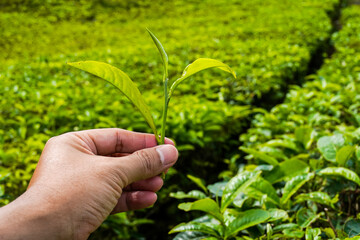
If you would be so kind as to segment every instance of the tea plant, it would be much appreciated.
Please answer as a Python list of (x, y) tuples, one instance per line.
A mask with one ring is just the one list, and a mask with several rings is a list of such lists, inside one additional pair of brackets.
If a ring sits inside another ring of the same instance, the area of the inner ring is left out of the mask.
[(176, 87), (186, 79), (199, 72), (206, 69), (215, 68), (231, 73), (236, 78), (235, 72), (227, 65), (217, 60), (206, 58), (199, 58), (185, 68), (181, 77), (172, 82), (171, 86), (169, 89), (168, 66), (168, 56), (163, 46), (153, 33), (148, 29), (147, 29), (161, 56), (163, 67), (163, 109), (161, 129), (161, 134), (159, 136), (152, 116), (138, 88), (128, 75), (119, 69), (106, 63), (94, 61), (87, 61), (68, 63), (69, 65), (85, 71), (106, 80), (114, 86), (128, 98), (140, 112), (154, 133), (158, 144), (164, 144), (166, 121), (169, 102)]

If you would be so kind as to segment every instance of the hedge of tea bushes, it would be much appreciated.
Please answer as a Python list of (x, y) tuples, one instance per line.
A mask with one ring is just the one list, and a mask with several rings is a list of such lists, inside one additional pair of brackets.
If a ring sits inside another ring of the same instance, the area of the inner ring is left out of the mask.
[[(333, 35), (332, 40), (337, 50), (315, 75), (310, 76), (304, 85), (293, 87), (287, 96), (285, 102), (274, 107), (268, 112), (256, 115), (252, 127), (240, 137), (244, 143), (240, 148), (245, 158), (236, 156), (231, 160), (232, 171), (223, 172), (224, 181), (207, 186), (202, 194), (194, 191), (187, 193), (181, 192), (173, 193), (172, 197), (201, 199), (191, 203), (186, 203), (178, 207), (186, 211), (199, 210), (206, 212), (207, 216), (175, 227), (171, 232), (182, 232), (174, 239), (191, 239), (196, 236), (205, 237), (216, 236), (221, 239), (228, 236), (237, 236), (242, 239), (358, 239), (360, 223), (359, 217), (360, 155), (359, 89), (360, 83), (360, 6), (354, 6), (345, 9), (342, 13), (342, 29)], [(210, 202), (209, 198), (216, 195), (221, 203), (220, 208), (204, 206), (205, 201)], [(232, 201), (230, 207), (224, 206), (227, 201)], [(234, 196), (229, 195), (229, 189), (237, 194)], [(235, 177), (229, 178), (235, 173)]]
[[(195, 78), (189, 86), (184, 86), (180, 94), (197, 92), (202, 92), (210, 99), (219, 98), (219, 92), (227, 101), (252, 102), (253, 98), (272, 90), (281, 90), (294, 75), (303, 76), (306, 72), (312, 55), (319, 49), (324, 48), (332, 28), (329, 16), (333, 16), (339, 5), (339, 0), (271, 1), (240, 1), (236, 0), (226, 1), (200, 1), (195, 3), (190, 1), (170, 1), (165, 4), (161, 1), (104, 1), (96, 0), (67, 3), (66, 1), (51, 1), (45, 4), (35, 1), (18, 0), (3, 3), (0, 25), (8, 27), (0, 28), (0, 34), (5, 37), (0, 39), (1, 52), (0, 58), (10, 63), (19, 60), (27, 62), (33, 61), (39, 56), (52, 62), (52, 56), (61, 54), (70, 55), (68, 59), (74, 61), (80, 58), (106, 61), (112, 57), (108, 50), (113, 52), (114, 62), (120, 66), (129, 67), (129, 74), (140, 80), (145, 75), (150, 77), (141, 83), (149, 87), (153, 86), (152, 76), (161, 71), (161, 62), (144, 28), (149, 27), (163, 43), (170, 55), (170, 72), (174, 77), (180, 75), (184, 66), (199, 57), (211, 57), (224, 61), (234, 68), (239, 75), (239, 79), (235, 81), (225, 75), (220, 75), (215, 83), (211, 74), (205, 74)], [(278, 92), (276, 99), (284, 94)]]
[(176, 222), (173, 216), (179, 212), (167, 196), (169, 192), (188, 186), (186, 174), (207, 176), (209, 182), (216, 181), (218, 170), (227, 166), (219, 161), (238, 145), (237, 136), (243, 132), (250, 114), (259, 110), (250, 106), (258, 96), (269, 92), (277, 99), (284, 95), (283, 87), (306, 73), (312, 55), (325, 46), (331, 31), (330, 19), (339, 5), (338, 0), (272, 1), (170, 1), (165, 3), (161, 1), (72, 1), (31, 1), (0, 1), (0, 36), (0, 58), (3, 63), (0, 67), (0, 129), (0, 186), (1, 205), (6, 204), (24, 191), (46, 141), (52, 136), (75, 130), (106, 127), (118, 127), (148, 133), (149, 128), (130, 103), (111, 86), (86, 74), (68, 67), (65, 63), (69, 61), (96, 60), (110, 63), (124, 70), (137, 83), (152, 111), (156, 123), (160, 123), (161, 111), (161, 62), (155, 47), (144, 29), (148, 26), (163, 43), (170, 57), (170, 78), (180, 77), (183, 68), (198, 57), (209, 57), (221, 60), (233, 67), (239, 76), (237, 80), (214, 70), (195, 77), (177, 90), (170, 104), (167, 135), (175, 140), (180, 151), (181, 158), (175, 170), (169, 173), (165, 187), (159, 194), (159, 203), (151, 212), (161, 212), (162, 216), (147, 212), (111, 217), (94, 236), (130, 238), (139, 223), (147, 223), (150, 217), (156, 221), (158, 228), (151, 226), (151, 232), (164, 235), (170, 221)]

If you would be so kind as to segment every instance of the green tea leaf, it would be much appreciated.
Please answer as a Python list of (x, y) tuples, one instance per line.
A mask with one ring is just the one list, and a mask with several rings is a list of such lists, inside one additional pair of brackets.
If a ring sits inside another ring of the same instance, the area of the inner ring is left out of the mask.
[(205, 240), (203, 239), (210, 240), (218, 240), (218, 238), (217, 237), (213, 237), (210, 235), (201, 232), (197, 232), (189, 231), (187, 232), (182, 232), (177, 234), (173, 239), (174, 240)]
[(271, 226), (271, 224), (267, 223), (266, 230), (266, 232), (267, 240), (270, 240), (272, 235), (273, 235), (273, 230)]
[(276, 147), (287, 148), (292, 150), (297, 151), (299, 150), (295, 143), (289, 140), (279, 139), (273, 139), (275, 140), (271, 140), (261, 145), (271, 147)]
[(305, 162), (297, 159), (291, 159), (280, 163), (279, 165), (274, 167), (274, 169), (267, 174), (266, 174), (264, 178), (273, 184), (274, 183), (282, 181), (285, 178), (290, 178), (294, 176), (308, 172), (310, 168), (309, 167)]
[(336, 156), (336, 162), (338, 162), (339, 166), (345, 166), (346, 162), (351, 158), (355, 151), (355, 147), (353, 146), (345, 146), (341, 148), (337, 151)]
[(307, 173), (309, 174), (305, 174), (297, 176), (294, 177), (287, 182), (283, 190), (283, 195), (281, 198), (281, 203), (284, 204), (290, 199), (292, 195), (296, 193), (298, 189), (302, 186), (308, 181), (313, 178), (315, 174), (313, 173)]
[(132, 80), (129, 77), (129, 76), (119, 69), (106, 63), (94, 61), (84, 61), (78, 62), (68, 63), (69, 65), (85, 71), (90, 73), (103, 79), (107, 81), (117, 88), (121, 92), (136, 106), (143, 116), (153, 131), (156, 137), (158, 136), (154, 121), (150, 112), (139, 90)]
[(311, 201), (325, 205), (334, 207), (333, 206), (333, 204), (335, 204), (338, 200), (337, 196), (333, 199), (331, 199), (329, 195), (327, 193), (323, 192), (312, 192), (310, 193), (306, 193), (298, 195), (295, 199), (296, 199), (296, 203), (307, 201)]
[(195, 231), (204, 233), (209, 234), (213, 236), (218, 237), (220, 236), (218, 232), (212, 228), (203, 223), (195, 222), (192, 222), (188, 223), (182, 223), (176, 226), (172, 229), (170, 230), (169, 234), (175, 233), (178, 232)]
[(276, 225), (273, 229), (274, 232), (278, 232), (282, 231), (286, 229), (295, 229), (299, 227), (299, 225), (294, 223), (287, 223), (285, 224), (281, 224), (277, 226)]
[(206, 193), (208, 193), (208, 189), (206, 188), (204, 180), (203, 180), (199, 178), (188, 174), (187, 177), (198, 186)]
[(167, 79), (168, 73), (168, 57), (166, 52), (164, 48), (161, 43), (151, 31), (147, 28), (146, 28), (152, 39), (158, 49), (159, 52), (161, 56), (164, 68), (164, 72), (165, 76), (164, 81), (166, 77)]
[(344, 226), (344, 231), (347, 233), (349, 237), (354, 237), (360, 235), (360, 220), (358, 219), (351, 219), (347, 221)]
[(268, 222), (277, 221), (277, 220), (281, 220), (283, 221), (288, 219), (289, 217), (286, 211), (285, 210), (273, 208), (274, 209), (269, 209), (268, 211), (270, 215), (270, 219), (269, 217)]
[(220, 211), (220, 209), (217, 203), (213, 200), (209, 198), (205, 198), (194, 202), (184, 203), (182, 203), (177, 207), (185, 211), (190, 211), (197, 210), (206, 212), (206, 213), (211, 215), (217, 219), (221, 222), (223, 222), (223, 217)]
[(278, 165), (278, 161), (274, 158), (264, 153), (258, 151), (254, 149), (242, 147), (239, 148), (246, 153), (250, 154), (256, 159), (258, 159), (267, 163), (274, 166)]
[(309, 149), (313, 141), (312, 135), (313, 131), (313, 128), (307, 127), (300, 127), (295, 129), (295, 134), (296, 140), (300, 142), (304, 147), (305, 149)]
[(178, 199), (192, 198), (193, 199), (203, 199), (207, 197), (204, 193), (198, 190), (193, 190), (187, 193), (182, 192), (184, 191), (179, 191), (175, 193), (170, 193), (170, 197), (172, 197)]
[(321, 240), (320, 233), (321, 235), (321, 229), (319, 228), (308, 228), (310, 227), (306, 228), (305, 237), (306, 240)]
[(290, 237), (292, 239), (298, 239), (303, 237), (304, 236), (304, 232), (300, 229), (285, 229), (283, 232), (286, 237)]
[(348, 180), (352, 181), (356, 183), (360, 186), (360, 179), (358, 175), (354, 172), (351, 170), (345, 168), (339, 167), (330, 167), (323, 169), (317, 173), (321, 176), (339, 176), (343, 177)]
[(227, 72), (231, 73), (236, 79), (236, 75), (234, 71), (227, 65), (217, 60), (208, 58), (199, 58), (185, 68), (181, 77), (176, 80), (172, 85), (169, 92), (169, 100), (175, 88), (183, 81), (193, 75), (203, 70), (212, 68), (216, 68), (226, 72)]
[(228, 182), (226, 181), (222, 181), (224, 182), (218, 182), (207, 186), (207, 187), (211, 193), (215, 195), (216, 196), (222, 197), (224, 189)]
[(222, 198), (221, 203), (221, 211), (224, 211), (227, 206), (234, 200), (239, 193), (244, 191), (244, 189), (251, 185), (260, 176), (261, 172), (242, 172), (231, 179), (225, 187)]
[(228, 237), (232, 236), (241, 231), (252, 226), (265, 222), (266, 220), (270, 218), (270, 214), (267, 211), (259, 209), (254, 209), (243, 212), (242, 216), (236, 218), (227, 225), (225, 236)]
[(326, 136), (322, 137), (318, 140), (317, 145), (320, 151), (326, 160), (333, 162), (336, 162), (336, 151), (344, 145), (345, 141), (343, 135), (339, 134), (336, 134), (332, 136)]
[(248, 188), (244, 190), (244, 193), (249, 196), (258, 200), (261, 200), (266, 194), (266, 199), (274, 204), (279, 205), (280, 201), (275, 189), (268, 181), (260, 177), (258, 179), (251, 184)]
[(323, 213), (317, 214), (313, 213), (310, 209), (305, 208), (301, 208), (297, 213), (296, 217), (298, 225), (300, 225), (300, 227), (304, 228), (308, 227), (311, 223), (315, 222), (322, 214)]

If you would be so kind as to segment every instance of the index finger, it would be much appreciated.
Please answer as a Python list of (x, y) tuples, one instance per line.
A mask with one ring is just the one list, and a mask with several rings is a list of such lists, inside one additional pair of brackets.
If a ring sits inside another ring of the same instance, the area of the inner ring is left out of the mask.
[[(156, 139), (154, 135), (150, 134), (134, 132), (117, 128), (109, 128), (107, 129), (102, 129), (86, 130), (77, 132), (73, 132), (73, 134), (83, 140), (89, 147), (92, 152), (97, 155), (108, 155), (116, 153), (132, 153), (141, 149), (153, 147), (157, 145)], [(165, 144), (175, 144), (170, 139), (166, 138), (165, 140)]]

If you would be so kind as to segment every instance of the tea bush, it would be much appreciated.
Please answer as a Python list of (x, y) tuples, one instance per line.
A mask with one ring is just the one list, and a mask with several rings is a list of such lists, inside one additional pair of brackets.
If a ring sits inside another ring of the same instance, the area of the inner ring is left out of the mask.
[[(239, 239), (358, 239), (360, 226), (359, 215), (359, 201), (360, 170), (359, 165), (360, 155), (359, 144), (360, 136), (358, 102), (359, 97), (360, 65), (360, 6), (346, 8), (342, 13), (342, 29), (331, 38), (337, 51), (331, 58), (327, 59), (321, 69), (314, 75), (309, 76), (303, 86), (294, 86), (288, 94), (284, 103), (276, 106), (267, 112), (256, 115), (251, 128), (240, 138), (243, 144), (240, 148), (244, 157), (233, 156), (231, 171), (223, 172), (224, 181), (208, 186), (204, 193), (198, 192), (171, 194), (177, 198), (190, 198), (201, 199), (194, 202), (180, 204), (179, 208), (186, 211), (199, 210), (208, 213), (203, 217), (177, 226), (170, 232), (183, 232), (174, 239), (191, 239), (202, 236), (219, 239), (227, 239), (235, 236)], [(220, 200), (220, 206), (214, 201), (210, 199), (215, 196)]]
[[(106, 0), (74, 1), (0, 0), (0, 95), (0, 205), (6, 204), (24, 191), (38, 160), (45, 142), (51, 137), (68, 131), (107, 127), (118, 127), (145, 132), (150, 130), (130, 103), (110, 86), (84, 73), (69, 69), (65, 64), (69, 61), (90, 60), (104, 61), (115, 65), (126, 71), (137, 84), (154, 110), (153, 115), (158, 124), (161, 116), (160, 92), (161, 76), (161, 62), (151, 41), (146, 34), (145, 27), (149, 27), (161, 40), (170, 56), (170, 77), (179, 76), (186, 65), (198, 57), (209, 57), (221, 60), (235, 69), (239, 77), (236, 81), (216, 71), (201, 74), (179, 88), (170, 104), (167, 135), (175, 140), (180, 151), (181, 159), (174, 171), (169, 172), (164, 189), (159, 194), (159, 203), (150, 211), (126, 214), (110, 217), (93, 237), (104, 238), (125, 238), (138, 237), (137, 225), (155, 220), (157, 228), (152, 225), (149, 231), (156, 237), (166, 234), (165, 230), (181, 219), (188, 219), (187, 214), (175, 219), (179, 214), (168, 194), (173, 191), (190, 188), (186, 175), (190, 174), (205, 177), (208, 183), (216, 181), (219, 170), (227, 167), (227, 162), (232, 163), (232, 170), (236, 168), (237, 157), (229, 155), (239, 144), (237, 136), (244, 133), (252, 114), (263, 110), (252, 106), (262, 100), (271, 103), (283, 98), (286, 85), (299, 81), (310, 69), (313, 57), (325, 49), (332, 31), (331, 21), (339, 5), (339, 0), (276, 1), (272, 0), (168, 1), (128, 1)], [(254, 133), (255, 143), (268, 136)], [(253, 129), (243, 138), (248, 148), (254, 148), (247, 139)], [(222, 176), (231, 176), (231, 172), (224, 172)], [(229, 157), (224, 164), (221, 159)], [(273, 128), (281, 127), (278, 122)]]

